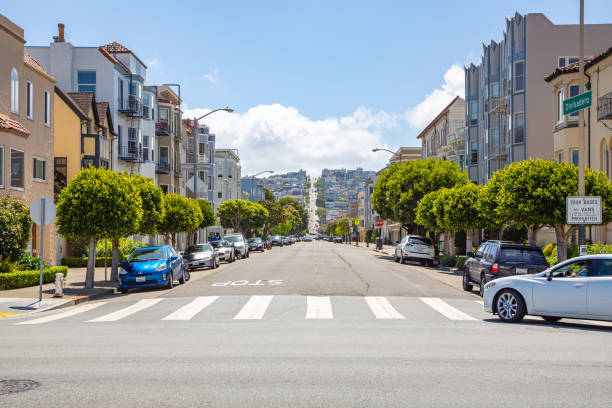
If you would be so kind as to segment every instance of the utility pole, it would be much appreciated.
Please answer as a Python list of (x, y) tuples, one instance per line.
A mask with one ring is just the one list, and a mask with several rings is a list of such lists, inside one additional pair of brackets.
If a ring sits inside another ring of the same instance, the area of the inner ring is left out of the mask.
[[(581, 109), (578, 113), (579, 127), (578, 125), (579, 141), (579, 175), (578, 177), (579, 189), (578, 196), (586, 196), (585, 187), (585, 154), (584, 115), (584, 109)], [(580, 14), (579, 37), (579, 94), (584, 93), (584, 0), (580, 0)], [(580, 224), (578, 237), (579, 245), (581, 249), (586, 245), (586, 228), (585, 224)]]

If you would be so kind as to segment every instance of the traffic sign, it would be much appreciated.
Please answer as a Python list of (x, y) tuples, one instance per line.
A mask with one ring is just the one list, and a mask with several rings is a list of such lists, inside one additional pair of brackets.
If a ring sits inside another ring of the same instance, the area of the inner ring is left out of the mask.
[(567, 224), (602, 224), (602, 205), (600, 196), (570, 196), (566, 198), (566, 210)]
[(55, 219), (56, 215), (56, 207), (52, 200), (48, 198), (42, 197), (37, 199), (31, 204), (30, 211), (30, 217), (37, 225), (42, 226), (48, 225)]
[(382, 227), (384, 225), (384, 221), (382, 220), (378, 220), (377, 222), (377, 226), (380, 227)]
[(592, 103), (592, 91), (588, 91), (583, 93), (567, 99), (563, 101), (563, 114), (566, 115), (576, 112), (586, 108), (590, 107)]

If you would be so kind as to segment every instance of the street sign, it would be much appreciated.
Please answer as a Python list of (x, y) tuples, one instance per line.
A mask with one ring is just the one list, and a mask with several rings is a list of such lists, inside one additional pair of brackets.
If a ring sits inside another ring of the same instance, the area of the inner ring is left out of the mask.
[(566, 198), (566, 208), (567, 224), (602, 224), (602, 211), (601, 196), (570, 196)]
[(56, 215), (56, 210), (55, 205), (51, 199), (42, 197), (35, 200), (32, 204), (30, 208), (30, 217), (37, 225), (41, 226), (48, 225), (55, 219)]
[(378, 220), (377, 222), (377, 226), (380, 227), (382, 227), (384, 225), (384, 221), (382, 220)]
[(592, 91), (588, 91), (583, 93), (567, 99), (563, 101), (563, 114), (566, 115), (576, 112), (586, 108), (590, 107), (592, 103)]

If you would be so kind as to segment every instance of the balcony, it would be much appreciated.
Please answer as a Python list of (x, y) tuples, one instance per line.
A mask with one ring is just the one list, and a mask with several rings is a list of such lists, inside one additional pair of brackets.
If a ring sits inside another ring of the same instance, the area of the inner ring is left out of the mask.
[(597, 106), (597, 120), (608, 120), (612, 119), (612, 92), (611, 92), (599, 98), (598, 97)]
[(147, 106), (143, 106), (142, 109), (143, 109), (143, 113), (142, 116), (144, 120), (151, 120), (151, 108)]
[(141, 99), (134, 95), (130, 95), (126, 98), (119, 98), (118, 103), (119, 111), (130, 117), (143, 117), (143, 107)]
[(167, 160), (163, 160), (161, 161), (157, 161), (155, 164), (155, 169), (156, 173), (161, 174), (168, 174), (170, 171), (170, 165), (168, 161)]
[(169, 123), (167, 122), (156, 122), (155, 127), (157, 136), (169, 136), (170, 134), (170, 130)]
[(489, 99), (489, 113), (492, 114), (504, 114), (506, 111), (506, 102), (505, 97), (501, 96), (496, 96), (498, 97), (493, 97)]
[(123, 146), (119, 146), (119, 150), (118, 155), (119, 159), (126, 161), (135, 162), (143, 162), (143, 154), (141, 149), (135, 147)]

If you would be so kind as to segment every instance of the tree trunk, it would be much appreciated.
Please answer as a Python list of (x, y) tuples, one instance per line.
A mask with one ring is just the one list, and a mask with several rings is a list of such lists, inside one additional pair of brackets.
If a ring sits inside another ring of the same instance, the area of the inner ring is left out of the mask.
[(118, 275), (119, 253), (119, 240), (120, 239), (116, 238), (112, 240), (112, 258), (110, 278), (111, 281), (116, 282), (118, 281)]
[(473, 230), (469, 230), (467, 231), (466, 232), (466, 250), (465, 248), (466, 254), (464, 255), (467, 255), (467, 253), (472, 251), (473, 242), (472, 241), (473, 234)]
[(448, 233), (448, 252), (450, 256), (455, 256), (455, 233), (451, 231), (449, 232)]
[(533, 225), (528, 225), (527, 227), (526, 225), (528, 237), (528, 244), (531, 245), (536, 245), (537, 239), (537, 235), (538, 229)]
[(87, 269), (86, 273), (85, 286), (86, 289), (92, 289), (94, 286), (95, 261), (96, 255), (96, 250), (97, 238), (93, 237), (89, 237), (89, 249)]
[(557, 256), (558, 262), (566, 261), (567, 257), (567, 237), (563, 226), (554, 226), (555, 230), (557, 246)]

